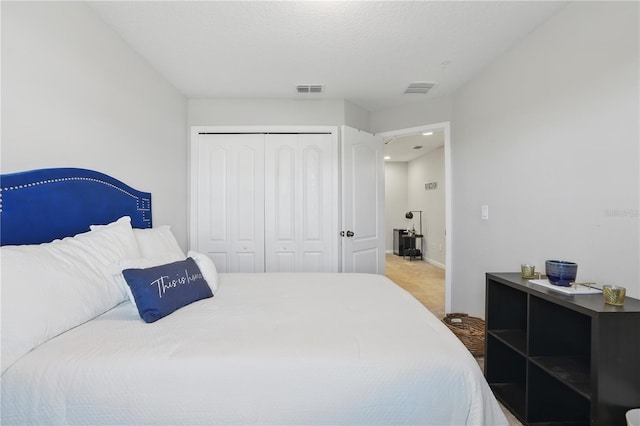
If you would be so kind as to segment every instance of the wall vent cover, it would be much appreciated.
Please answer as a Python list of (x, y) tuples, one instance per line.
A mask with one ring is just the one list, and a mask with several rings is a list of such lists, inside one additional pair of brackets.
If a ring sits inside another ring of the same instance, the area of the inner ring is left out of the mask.
[(312, 93), (322, 93), (323, 89), (323, 85), (303, 84), (299, 85), (297, 85), (296, 88), (297, 93), (303, 94)]
[(416, 146), (415, 146), (411, 149), (416, 150), (421, 149), (424, 147), (419, 145), (418, 145)]
[(437, 84), (434, 82), (411, 82), (407, 88), (403, 93), (414, 94), (425, 94)]

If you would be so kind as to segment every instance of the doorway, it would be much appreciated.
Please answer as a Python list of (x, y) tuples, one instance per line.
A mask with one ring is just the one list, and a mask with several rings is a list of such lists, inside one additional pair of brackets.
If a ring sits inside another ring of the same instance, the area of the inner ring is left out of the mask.
[[(442, 248), (444, 255), (442, 261), (430, 259), (430, 263), (445, 268), (445, 312), (451, 312), (451, 272), (452, 268), (451, 243), (451, 167), (450, 144), (450, 122), (443, 122), (434, 124), (414, 127), (385, 132), (379, 134), (388, 146), (402, 139), (405, 145), (410, 140), (410, 146), (404, 149), (412, 150), (422, 144), (418, 142), (420, 137), (431, 132), (441, 134), (442, 138), (444, 177), (444, 183), (433, 180), (426, 182), (413, 182), (415, 199), (416, 184), (424, 191), (444, 190), (444, 217), (437, 220), (444, 220), (443, 229), (436, 232), (444, 233), (443, 244), (434, 234), (432, 239), (426, 232), (424, 247), (429, 252), (436, 253)], [(389, 216), (385, 221), (392, 226), (387, 226), (385, 235), (387, 239), (392, 238), (393, 228), (393, 222)], [(419, 206), (408, 204), (405, 210), (420, 210)], [(426, 137), (424, 141), (425, 149), (430, 149)], [(419, 157), (429, 154), (414, 153), (413, 157)], [(412, 220), (410, 226), (419, 227)], [(422, 232), (428, 231), (423, 223)], [(411, 197), (407, 196), (407, 200), (411, 203)], [(423, 222), (426, 215), (423, 210)], [(399, 212), (393, 213), (396, 217)], [(387, 251), (390, 244), (387, 244)]]

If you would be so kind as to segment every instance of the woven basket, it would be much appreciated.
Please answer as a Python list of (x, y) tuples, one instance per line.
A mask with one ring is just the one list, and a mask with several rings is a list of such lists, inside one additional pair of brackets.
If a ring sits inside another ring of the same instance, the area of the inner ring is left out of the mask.
[(471, 317), (464, 313), (451, 313), (446, 315), (443, 321), (447, 326), (462, 342), (474, 356), (484, 356), (485, 338), (485, 323), (483, 319), (475, 317)]

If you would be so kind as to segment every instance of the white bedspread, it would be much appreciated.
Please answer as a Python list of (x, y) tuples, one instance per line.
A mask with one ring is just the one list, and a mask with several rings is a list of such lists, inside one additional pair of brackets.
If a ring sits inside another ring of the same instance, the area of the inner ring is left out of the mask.
[(153, 324), (145, 324), (128, 301), (99, 317), (57, 337), (24, 356), (2, 376), (2, 424), (149, 424), (168, 424), (381, 425), (401, 424), (422, 425), (493, 425), (507, 423), (475, 360), (457, 338), (413, 297), (382, 276), (359, 274), (220, 274), (217, 296), (188, 306)]

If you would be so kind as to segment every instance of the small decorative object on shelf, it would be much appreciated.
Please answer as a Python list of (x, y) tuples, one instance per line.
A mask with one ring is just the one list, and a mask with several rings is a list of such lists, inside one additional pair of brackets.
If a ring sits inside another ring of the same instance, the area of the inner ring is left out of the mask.
[(612, 285), (603, 285), (602, 289), (603, 291), (603, 295), (605, 302), (610, 305), (619, 306), (623, 306), (625, 298), (626, 291), (625, 287), (616, 286)]
[(521, 267), (521, 274), (522, 278), (531, 279), (535, 278), (535, 265), (527, 264), (522, 264)]
[(555, 285), (568, 287), (576, 280), (578, 265), (573, 262), (558, 260), (547, 260), (545, 263), (545, 272), (550, 283)]
[(480, 318), (467, 316), (469, 315), (465, 313), (451, 313), (446, 315), (443, 321), (447, 326), (462, 342), (474, 356), (484, 356), (485, 334), (485, 322)]

